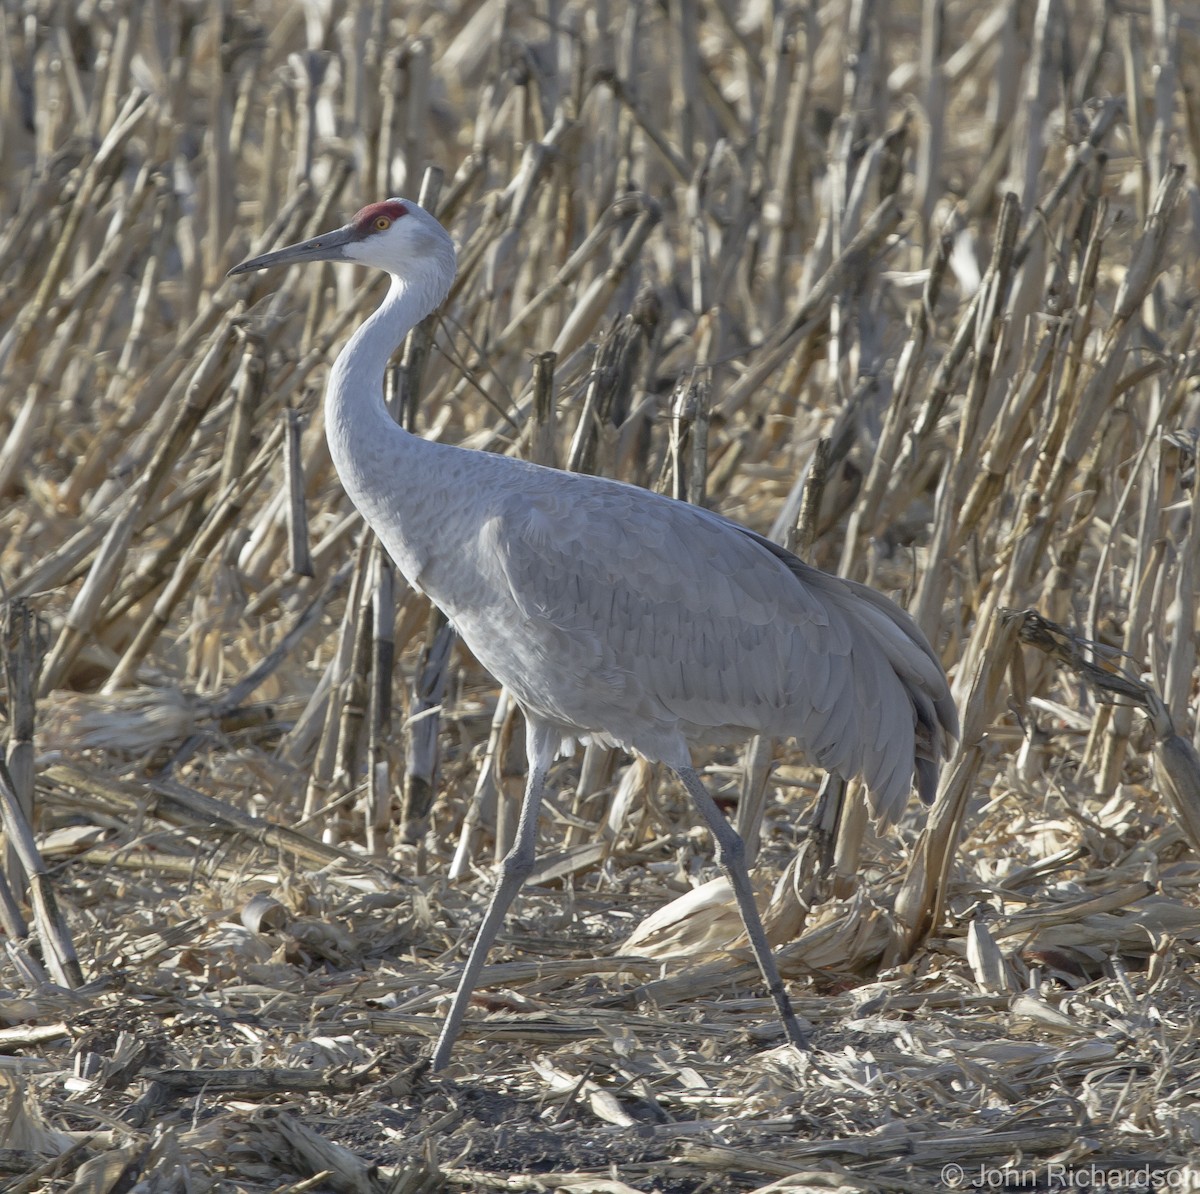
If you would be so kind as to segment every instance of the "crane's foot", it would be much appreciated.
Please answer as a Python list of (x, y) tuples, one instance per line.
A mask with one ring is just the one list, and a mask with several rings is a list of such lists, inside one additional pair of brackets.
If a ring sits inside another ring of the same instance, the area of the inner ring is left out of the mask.
[(769, 991), (777, 1010), (778, 1016), (788, 1043), (802, 1052), (810, 1052), (812, 1047), (809, 1034), (801, 1027), (792, 1007), (791, 1002), (781, 979), (776, 977), (776, 981), (770, 984)]
[(450, 1057), (457, 1035), (457, 1031), (451, 1031), (451, 1027), (448, 1023), (443, 1029), (431, 1053), (427, 1064), (429, 1073), (436, 1073), (443, 1069), (449, 1063)]
[(787, 1017), (781, 1017), (783, 1028), (789, 1044), (798, 1050), (807, 1053), (812, 1051), (811, 1036), (801, 1028), (794, 1014), (789, 1010)]

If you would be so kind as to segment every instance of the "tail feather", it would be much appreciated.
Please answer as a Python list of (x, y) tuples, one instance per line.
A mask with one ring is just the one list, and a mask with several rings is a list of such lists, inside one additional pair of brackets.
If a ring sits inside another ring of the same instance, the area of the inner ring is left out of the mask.
[[(948, 756), (960, 732), (958, 715), (943, 667), (924, 634), (910, 615), (887, 597), (859, 583), (821, 572), (770, 540), (747, 532), (780, 560), (810, 589), (819, 592), (852, 623), (854, 629), (869, 638), (867, 649), (885, 657), (913, 707), (914, 753), (912, 780), (924, 805), (932, 804), (936, 794), (941, 761)], [(903, 801), (894, 799), (894, 792), (872, 790), (872, 813), (882, 824), (894, 820), (903, 807)]]
[[(921, 800), (927, 806), (932, 804), (936, 795), (942, 758), (948, 757), (960, 731), (958, 716), (943, 668), (924, 634), (907, 612), (881, 594), (860, 584), (831, 576), (832, 581), (844, 586), (846, 595), (855, 603), (860, 625), (868, 630), (880, 651), (886, 656), (912, 705), (914, 728), (913, 782)], [(882, 822), (894, 819), (902, 809), (903, 804), (886, 810), (874, 808), (876, 819)]]
[(915, 763), (915, 770), (918, 795), (924, 805), (931, 806), (936, 796), (939, 779), (939, 761), (918, 754)]

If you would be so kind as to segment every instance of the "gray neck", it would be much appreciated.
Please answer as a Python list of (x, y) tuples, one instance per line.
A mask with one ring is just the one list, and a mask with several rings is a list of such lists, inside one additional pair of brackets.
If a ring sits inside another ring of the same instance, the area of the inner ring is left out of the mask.
[(390, 416), (384, 402), (384, 374), (391, 356), (408, 332), (434, 307), (441, 296), (434, 296), (421, 280), (394, 278), (384, 302), (355, 332), (337, 358), (329, 378), (325, 404), (326, 432), (332, 460), (348, 495), (410, 578), (406, 529), (410, 508), (433, 479), (436, 446), (404, 431)]

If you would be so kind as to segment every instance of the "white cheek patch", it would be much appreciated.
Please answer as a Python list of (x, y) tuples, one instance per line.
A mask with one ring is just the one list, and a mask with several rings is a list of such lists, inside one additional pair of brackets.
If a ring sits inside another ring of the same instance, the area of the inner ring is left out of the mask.
[(367, 262), (365, 254), (366, 240), (352, 240), (345, 245), (343, 251), (346, 259), (365, 264), (371, 264), (374, 262)]

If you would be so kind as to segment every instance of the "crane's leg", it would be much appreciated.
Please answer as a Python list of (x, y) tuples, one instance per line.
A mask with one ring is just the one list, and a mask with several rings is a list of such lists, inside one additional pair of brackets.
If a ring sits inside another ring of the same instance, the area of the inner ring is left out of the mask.
[(488, 953), (502, 926), (507, 910), (534, 866), (538, 816), (547, 773), (558, 746), (559, 736), (544, 726), (535, 723), (526, 715), (528, 769), (527, 784), (521, 808), (514, 845), (501, 862), (497, 882), (483, 920), (477, 933), (449, 1010), (431, 1057), (431, 1070), (436, 1071), (444, 1067), (448, 1060)]
[(744, 841), (724, 816), (693, 768), (681, 766), (676, 772), (690, 795), (716, 843), (715, 858), (725, 873), (733, 889), (743, 924), (763, 978), (774, 1001), (786, 1035), (790, 1043), (799, 1048), (808, 1048), (807, 1040), (797, 1021), (782, 981), (756, 905), (745, 861)]

